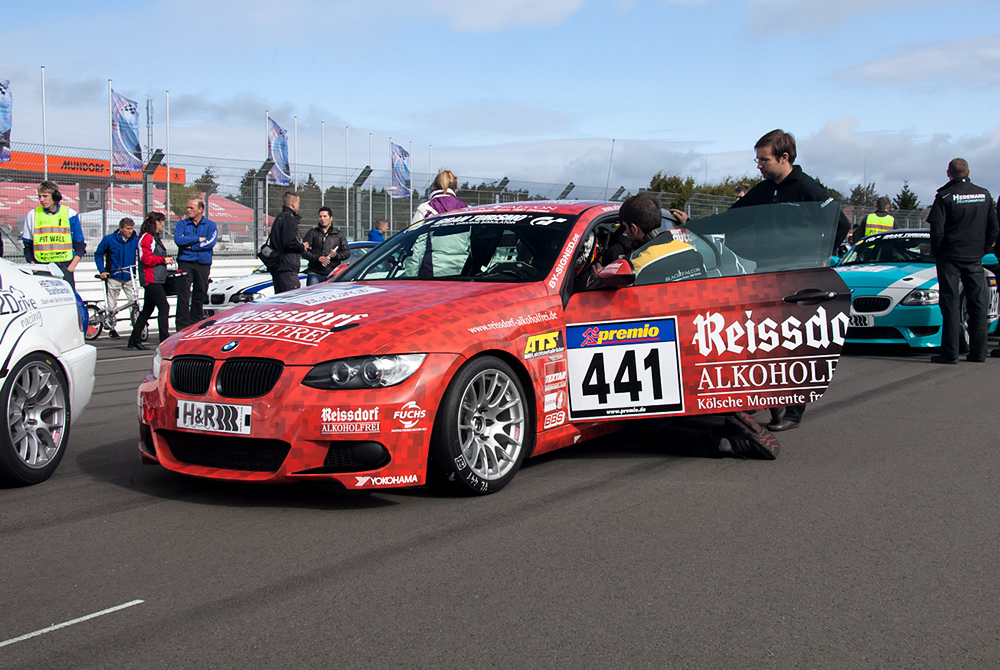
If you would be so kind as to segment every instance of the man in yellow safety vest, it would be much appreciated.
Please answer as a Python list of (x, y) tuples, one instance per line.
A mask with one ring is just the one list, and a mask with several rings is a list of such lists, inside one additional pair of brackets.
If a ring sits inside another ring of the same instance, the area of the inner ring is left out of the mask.
[(889, 198), (882, 196), (877, 199), (875, 212), (867, 216), (864, 235), (867, 236), (892, 230), (894, 226), (894, 218), (888, 214), (888, 210), (890, 202)]
[(79, 217), (73, 209), (60, 203), (62, 196), (56, 184), (44, 180), (38, 187), (38, 195), (40, 206), (28, 212), (25, 218), (22, 230), (22, 239), (25, 259), (30, 263), (45, 263), (54, 262), (62, 271), (65, 278), (75, 290), (73, 271), (86, 252), (86, 246)]

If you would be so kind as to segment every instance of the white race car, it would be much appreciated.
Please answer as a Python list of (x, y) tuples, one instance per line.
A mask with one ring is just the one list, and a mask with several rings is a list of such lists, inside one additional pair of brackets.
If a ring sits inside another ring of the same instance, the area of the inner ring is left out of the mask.
[(95, 381), (96, 348), (85, 343), (86, 311), (56, 265), (15, 265), (0, 258), (0, 381), (0, 396), (5, 418), (0, 435), (0, 483), (22, 485), (39, 483), (50, 477), (63, 457), (68, 443), (71, 425), (82, 413), (90, 401)]
[[(259, 265), (248, 275), (211, 282), (208, 288), (208, 299), (203, 308), (206, 317), (216, 316), (221, 312), (236, 306), (273, 296), (274, 292), (271, 276), (263, 265)], [(377, 245), (375, 242), (360, 241), (349, 243), (352, 256), (338, 265), (335, 274), (339, 274)], [(301, 287), (306, 286), (306, 273), (307, 261), (301, 258), (299, 277)]]

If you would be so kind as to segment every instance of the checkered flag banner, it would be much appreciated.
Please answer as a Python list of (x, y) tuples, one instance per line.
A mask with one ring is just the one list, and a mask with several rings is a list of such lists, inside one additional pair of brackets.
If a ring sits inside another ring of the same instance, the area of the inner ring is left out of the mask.
[(138, 132), (138, 107), (136, 102), (120, 95), (112, 89), (112, 154), (114, 171), (133, 172), (141, 172), (143, 167), (141, 149)]

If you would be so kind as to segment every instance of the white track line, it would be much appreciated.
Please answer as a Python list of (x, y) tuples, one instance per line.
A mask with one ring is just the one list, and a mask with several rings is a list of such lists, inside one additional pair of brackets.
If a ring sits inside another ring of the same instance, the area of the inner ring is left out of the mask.
[(98, 617), (118, 611), (136, 605), (144, 603), (144, 600), (133, 600), (133, 601), (65, 622), (48, 627), (25, 635), (0, 642), (0, 648), (9, 645), (51, 632)]

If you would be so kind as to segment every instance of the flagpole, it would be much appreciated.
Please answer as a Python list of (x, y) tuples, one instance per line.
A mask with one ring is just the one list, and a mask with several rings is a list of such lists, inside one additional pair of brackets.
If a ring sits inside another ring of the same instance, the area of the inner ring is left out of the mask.
[[(373, 178), (369, 177), (369, 224), (372, 228), (374, 223), (372, 212), (373, 210)], [(369, 133), (369, 167), (371, 168), (373, 164), (373, 144), (372, 133)]]
[(169, 131), (170, 127), (169, 120), (169, 90), (165, 90), (166, 103), (165, 122), (166, 130), (165, 141), (166, 153), (165, 157), (167, 181), (166, 186), (166, 200), (165, 204), (166, 214), (166, 225), (169, 226), (171, 219), (170, 192), (171, 177), (170, 170), (170, 154)]
[(325, 206), (325, 186), (324, 182), (325, 162), (325, 122), (321, 121), (321, 177), (320, 181), (321, 195), (321, 206)]
[[(407, 222), (411, 221), (413, 216), (413, 188), (412, 186), (413, 182), (412, 178), (412, 174), (410, 174), (409, 185), (408, 183), (409, 193), (409, 214)], [(409, 156), (412, 156), (412, 140), (409, 143)]]
[(110, 152), (109, 169), (110, 178), (109, 181), (109, 206), (111, 210), (106, 207), (102, 213), (102, 237), (107, 234), (107, 217), (109, 211), (113, 211), (114, 203), (113, 197), (114, 181), (114, 164), (113, 141), (114, 124), (112, 94), (112, 80), (108, 78), (109, 123), (109, 148)]
[[(271, 146), (269, 136), (269, 110), (265, 110), (265, 130), (266, 156), (269, 160), (271, 157)], [(262, 226), (266, 226), (266, 219), (268, 215), (269, 181), (268, 175), (265, 175), (265, 197), (263, 205), (264, 215), (263, 217)]]
[(391, 232), (393, 220), (393, 206), (394, 194), (392, 191), (392, 174), (393, 170), (392, 159), (392, 136), (389, 137), (390, 151), (390, 187), (389, 210), (389, 218), (390, 224), (389, 229)]
[(295, 189), (298, 190), (297, 173), (297, 115), (293, 115), (293, 166), (292, 170), (293, 176), (293, 182), (296, 184)]
[(350, 208), (349, 204), (350, 186), (349, 157), (349, 126), (345, 126), (345, 228), (350, 229), (349, 220), (350, 222)]
[(48, 181), (47, 162), (46, 122), (45, 77), (45, 67), (41, 65), (41, 84), (42, 106), (42, 132), (43, 154), (43, 180)]

